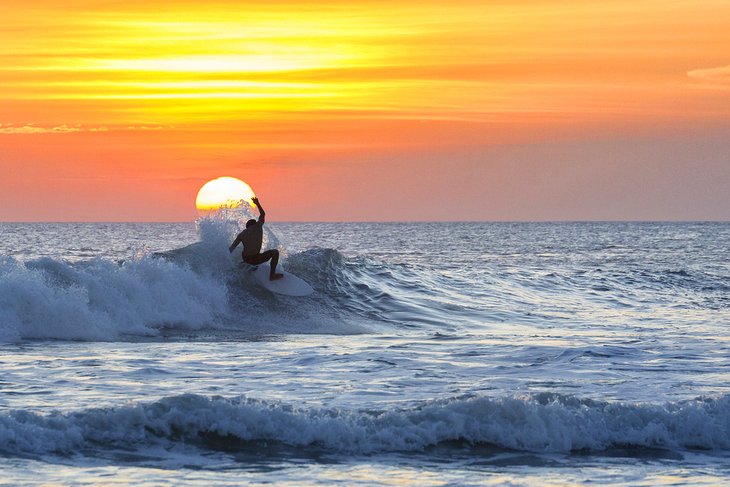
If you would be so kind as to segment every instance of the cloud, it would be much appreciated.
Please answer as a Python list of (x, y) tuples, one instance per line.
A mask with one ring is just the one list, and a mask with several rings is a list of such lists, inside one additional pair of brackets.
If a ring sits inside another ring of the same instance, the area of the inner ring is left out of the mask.
[(701, 82), (703, 85), (724, 88), (730, 89), (730, 65), (725, 66), (692, 70), (686, 73), (689, 77)]
[(105, 127), (85, 127), (81, 125), (68, 125), (64, 124), (55, 126), (38, 126), (33, 123), (29, 123), (24, 125), (17, 125), (10, 123), (6, 124), (0, 124), (0, 134), (26, 134), (65, 133), (88, 132), (104, 131), (109, 130)]
[(8, 123), (4, 124), (0, 123), (0, 134), (46, 134), (51, 133), (62, 134), (84, 132), (106, 132), (112, 130), (137, 131), (164, 130), (172, 127), (160, 126), (137, 126), (115, 127), (111, 128), (104, 126), (91, 127), (78, 124), (74, 125), (40, 126), (30, 123), (23, 125), (16, 125), (12, 123)]

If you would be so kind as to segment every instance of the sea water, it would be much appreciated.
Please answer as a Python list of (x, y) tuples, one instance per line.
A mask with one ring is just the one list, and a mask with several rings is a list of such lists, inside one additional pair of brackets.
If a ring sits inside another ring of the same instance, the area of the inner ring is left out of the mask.
[(225, 215), (193, 224), (0, 224), (0, 484), (133, 485), (502, 485), (616, 484), (621, 485), (720, 485), (730, 481), (730, 223), (269, 223), (266, 245), (282, 248), (284, 268), (311, 283), (316, 293), (304, 298), (275, 295), (262, 288), (226, 249), (244, 218)]

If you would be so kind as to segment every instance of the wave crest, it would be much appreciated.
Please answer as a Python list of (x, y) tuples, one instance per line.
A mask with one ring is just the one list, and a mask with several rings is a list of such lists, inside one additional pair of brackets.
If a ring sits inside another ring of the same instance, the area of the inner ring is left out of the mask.
[(8, 260), (0, 263), (0, 339), (7, 340), (42, 338), (60, 339), (113, 340), (125, 334), (142, 335), (156, 335), (162, 327), (200, 328), (216, 321), (217, 317), (227, 312), (227, 290), (225, 284), (210, 277), (196, 273), (188, 268), (158, 259), (144, 258), (119, 264), (99, 259), (73, 264), (47, 258), (24, 263)]
[(168, 446), (179, 442), (195, 444), (203, 448), (210, 437), (227, 438), (231, 444), (265, 441), (296, 447), (314, 447), (337, 453), (364, 454), (423, 450), (429, 447), (459, 441), (475, 444), (488, 444), (507, 449), (535, 452), (603, 451), (612, 448), (637, 448), (730, 450), (730, 396), (663, 404), (629, 404), (587, 400), (550, 394), (524, 398), (491, 398), (477, 397), (428, 402), (414, 408), (388, 411), (361, 411), (337, 409), (293, 407), (279, 403), (243, 398), (206, 397), (195, 395), (173, 396), (151, 403), (108, 409), (93, 409), (70, 413), (42, 415), (20, 411), (0, 414), (0, 444), (5, 452), (12, 454), (64, 453), (89, 446), (113, 448), (143, 444)]

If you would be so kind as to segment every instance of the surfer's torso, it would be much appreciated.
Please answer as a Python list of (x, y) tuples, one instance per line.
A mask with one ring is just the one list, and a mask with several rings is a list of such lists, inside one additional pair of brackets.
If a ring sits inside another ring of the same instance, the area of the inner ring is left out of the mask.
[(249, 256), (258, 255), (261, 251), (263, 236), (263, 226), (261, 223), (257, 223), (245, 229), (241, 234), (241, 240), (243, 244), (243, 256)]

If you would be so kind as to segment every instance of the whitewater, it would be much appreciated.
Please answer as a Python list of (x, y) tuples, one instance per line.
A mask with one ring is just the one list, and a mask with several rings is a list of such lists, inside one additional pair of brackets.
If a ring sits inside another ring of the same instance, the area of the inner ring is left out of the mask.
[(316, 291), (306, 298), (275, 295), (260, 286), (228, 246), (248, 216), (244, 209), (189, 223), (0, 223), (0, 485), (64, 484), (205, 485), (503, 485), (717, 485), (730, 483), (730, 223), (268, 223), (264, 248), (279, 247), (284, 269), (308, 281)]

